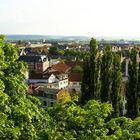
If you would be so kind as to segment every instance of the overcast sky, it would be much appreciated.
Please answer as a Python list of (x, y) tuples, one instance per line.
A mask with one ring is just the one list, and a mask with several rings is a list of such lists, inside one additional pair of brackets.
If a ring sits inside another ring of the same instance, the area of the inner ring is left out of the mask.
[(75, 35), (96, 36), (121, 36), (140, 37), (140, 0), (0, 0), (0, 34), (27, 34), (50, 35)]

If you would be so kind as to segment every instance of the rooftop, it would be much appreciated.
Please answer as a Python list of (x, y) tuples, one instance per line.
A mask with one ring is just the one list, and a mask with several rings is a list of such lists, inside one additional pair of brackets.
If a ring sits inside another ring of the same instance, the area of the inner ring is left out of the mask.
[(60, 72), (66, 72), (67, 73), (71, 68), (71, 67), (64, 63), (60, 63), (53, 65), (52, 68), (53, 69)]
[(45, 62), (47, 60), (47, 56), (45, 55), (21, 55), (19, 58), (20, 61), (31, 62)]
[(69, 76), (69, 81), (72, 82), (81, 82), (82, 80), (82, 74), (80, 73), (70, 73)]

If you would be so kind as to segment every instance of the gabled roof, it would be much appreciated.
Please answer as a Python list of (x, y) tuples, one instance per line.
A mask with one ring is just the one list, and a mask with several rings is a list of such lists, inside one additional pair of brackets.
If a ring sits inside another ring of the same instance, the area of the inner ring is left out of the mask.
[(31, 53), (31, 48), (26, 48), (23, 50), (27, 53)]
[(65, 72), (61, 72), (54, 69), (51, 68), (53, 67), (47, 67), (49, 68), (45, 71), (44, 72), (43, 74), (51, 73), (56, 74), (63, 74)]
[(47, 56), (43, 55), (23, 55), (19, 57), (19, 61), (32, 62), (45, 62), (47, 60)]
[(30, 74), (29, 77), (29, 79), (43, 79), (43, 74)]
[(48, 73), (42, 74), (44, 73), (40, 74), (35, 74), (37, 73), (33, 74), (30, 74), (29, 79), (47, 79), (54, 73)]
[(59, 94), (57, 93), (61, 90), (57, 89), (50, 88), (44, 87), (38, 87), (36, 90), (36, 91), (40, 91), (41, 93), (41, 91), (45, 93), (46, 94), (53, 94), (54, 95)]
[(81, 82), (82, 80), (82, 74), (80, 73), (70, 73), (69, 76), (69, 81), (72, 82)]
[(65, 61), (64, 63), (73, 69), (74, 67), (78, 66), (83, 67), (83, 62), (81, 61)]
[(68, 64), (63, 63), (59, 63), (54, 65), (53, 64), (52, 69), (53, 69), (57, 71), (66, 73), (72, 68), (67, 65)]
[(29, 75), (29, 79), (47, 79), (52, 75), (54, 75), (57, 79), (62, 80), (67, 79), (68, 78), (68, 74), (67, 74), (63, 72), (55, 71), (53, 72), (47, 72), (40, 74), (38, 74), (34, 73), (36, 74), (31, 74)]

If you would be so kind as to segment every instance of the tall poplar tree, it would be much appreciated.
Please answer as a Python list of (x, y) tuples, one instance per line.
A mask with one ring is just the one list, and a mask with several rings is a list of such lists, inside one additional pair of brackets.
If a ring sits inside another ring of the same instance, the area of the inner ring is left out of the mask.
[(101, 67), (101, 94), (100, 96), (101, 102), (107, 102), (107, 101), (111, 102), (111, 98), (112, 86), (112, 71), (113, 55), (111, 50), (111, 46), (109, 45), (108, 44), (104, 50), (102, 58)]
[(132, 118), (133, 120), (137, 115), (138, 117), (138, 112), (139, 108), (138, 101), (139, 86), (137, 85), (139, 85), (138, 72), (139, 72), (137, 59), (138, 53), (136, 49), (137, 48), (133, 48), (130, 54), (130, 60), (128, 68), (129, 75), (127, 89), (128, 89), (127, 92), (126, 97), (127, 95), (127, 113), (128, 117)]
[(140, 89), (140, 76), (139, 71), (140, 73), (140, 67), (139, 67), (137, 59), (138, 53), (136, 48), (133, 48), (131, 51), (130, 56), (130, 60), (128, 68), (129, 77), (128, 78), (127, 93), (126, 92), (127, 100), (127, 113), (128, 117), (132, 118), (133, 119), (139, 115), (139, 111), (140, 105), (139, 101), (140, 95), (139, 97)]
[(100, 99), (100, 55), (97, 48), (97, 44), (96, 39), (94, 39), (92, 38), (90, 42), (90, 82), (89, 84), (90, 88), (90, 92), (92, 96), (92, 99)]
[(91, 95), (89, 86), (90, 80), (90, 70), (89, 59), (87, 58), (84, 59), (83, 68), (83, 74), (81, 88), (81, 98), (80, 102), (81, 104), (85, 104), (87, 101), (91, 100), (92, 96)]
[(81, 103), (85, 104), (88, 100), (95, 99), (100, 99), (100, 56), (97, 49), (97, 44), (96, 40), (92, 38), (90, 42), (90, 53), (89, 58), (88, 56), (84, 62), (83, 69), (83, 76), (81, 90), (82, 93), (81, 98)]
[(114, 54), (113, 57), (113, 62), (112, 77), (112, 88), (111, 97), (111, 101), (114, 111), (114, 116), (117, 116), (117, 118), (120, 114), (120, 109), (122, 104), (121, 101), (121, 97), (122, 81), (122, 76), (121, 67), (121, 63), (120, 56), (116, 54)]
[[(140, 61), (139, 63), (138, 76), (138, 88), (137, 99), (136, 103), (137, 101), (137, 116), (140, 116)], [(139, 53), (139, 55), (140, 55), (140, 54)]]

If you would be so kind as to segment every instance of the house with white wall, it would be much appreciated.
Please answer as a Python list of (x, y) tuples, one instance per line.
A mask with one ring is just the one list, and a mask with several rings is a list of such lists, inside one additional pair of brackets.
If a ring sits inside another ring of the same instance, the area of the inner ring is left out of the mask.
[(29, 84), (30, 83), (40, 86), (43, 86), (48, 88), (61, 89), (66, 89), (68, 86), (68, 74), (63, 73), (59, 72), (55, 72), (57, 71), (50, 73), (45, 73), (39, 76), (40, 75), (34, 75), (30, 76), (29, 80)]

